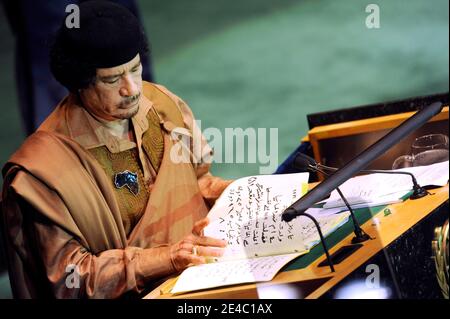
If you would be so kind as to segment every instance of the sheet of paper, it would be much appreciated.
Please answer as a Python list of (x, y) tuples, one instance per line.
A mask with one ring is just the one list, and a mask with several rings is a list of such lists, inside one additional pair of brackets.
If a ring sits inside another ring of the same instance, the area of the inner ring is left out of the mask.
[[(362, 204), (366, 204), (376, 200), (381, 197), (394, 194), (402, 196), (412, 189), (413, 184), (410, 176), (406, 175), (384, 174), (376, 173), (361, 176), (357, 176), (348, 180), (339, 187), (349, 203), (353, 205)], [(443, 186), (447, 184), (449, 177), (449, 162), (436, 163), (432, 165), (406, 168), (392, 171), (406, 171), (414, 174), (419, 185), (424, 186), (428, 186), (432, 185), (439, 186)], [(340, 206), (345, 206), (337, 191), (333, 191), (330, 196), (325, 202), (324, 207), (329, 208)]]
[[(314, 223), (306, 217), (298, 217), (288, 223), (282, 221), (281, 214), (285, 209), (302, 196), (305, 190), (301, 191), (300, 185), (307, 180), (307, 176), (303, 174), (287, 174), (271, 176), (260, 176), (241, 179), (226, 189), (210, 213), (210, 224), (203, 230), (206, 236), (227, 240), (228, 244), (222, 257), (217, 259), (221, 261), (293, 253), (301, 253), (309, 249), (311, 244), (308, 240), (314, 241), (318, 234)], [(324, 216), (318, 219), (324, 236), (345, 218), (345, 214), (341, 216)]]
[[(322, 217), (317, 217), (316, 219), (319, 223), (323, 236), (326, 237), (332, 233), (347, 222), (349, 218), (350, 214), (347, 210), (343, 212), (339, 213), (332, 216)], [(305, 246), (309, 250), (320, 242), (320, 236), (315, 226), (311, 220), (307, 219), (306, 221), (308, 225), (302, 230), (302, 234)]]
[(293, 174), (252, 176), (240, 179), (228, 186), (209, 213), (210, 224), (204, 230), (204, 235), (225, 240), (229, 243), (221, 260), (244, 258), (249, 258), (257, 256), (265, 256), (275, 254), (284, 254), (305, 251), (300, 228), (295, 226), (299, 221), (287, 223), (281, 220), (281, 213), (294, 202), (300, 198), (307, 190), (308, 173), (297, 173)]
[[(371, 207), (383, 206), (396, 203), (402, 202), (402, 197), (409, 192), (398, 192), (400, 193), (395, 193), (384, 196), (374, 199), (374, 200), (359, 204), (355, 204), (351, 205), (352, 209), (366, 208)], [(327, 216), (331, 216), (348, 210), (347, 206), (340, 206), (344, 203), (339, 202), (332, 206), (332, 203), (328, 203), (328, 205), (324, 207), (318, 207), (310, 208), (305, 212), (317, 218), (322, 218)]]
[[(397, 171), (404, 171), (408, 172), (413, 173), (416, 178), (418, 183), (422, 186), (443, 186), (447, 184), (449, 179), (449, 160), (444, 162), (438, 163), (430, 165), (424, 166), (413, 167), (400, 169)], [(402, 183), (406, 183), (406, 181)]]
[[(241, 222), (235, 219), (231, 219), (227, 217), (212, 222), (205, 231), (206, 236), (222, 239), (228, 241), (228, 246), (225, 248), (223, 256), (216, 259), (221, 261), (233, 259), (241, 259), (272, 255), (295, 253), (301, 253), (310, 249), (319, 237), (315, 224), (309, 218), (302, 216), (297, 217), (288, 223), (282, 221), (281, 215), (271, 215), (266, 219), (260, 219)], [(348, 220), (349, 212), (343, 212), (340, 214), (315, 216), (321, 228), (323, 235), (326, 236)]]
[[(171, 292), (175, 293), (249, 282), (266, 281), (271, 280), (281, 267), (294, 258), (308, 252), (311, 247), (318, 243), (319, 236), (315, 225), (308, 217), (300, 216), (288, 223), (281, 220), (281, 213), (307, 191), (307, 183), (309, 175), (305, 172), (295, 174), (253, 176), (239, 179), (227, 187), (209, 213), (210, 224), (204, 229), (204, 235), (225, 240), (228, 242), (224, 255), (215, 262), (188, 268), (182, 273)], [(317, 218), (325, 237), (348, 220), (349, 212), (344, 212), (333, 216), (322, 216)]]
[(329, 216), (332, 216), (344, 211), (348, 209), (345, 207), (337, 207), (335, 208), (310, 208), (305, 211), (305, 213), (307, 213), (311, 215), (316, 218), (321, 218)]
[(225, 189), (208, 214), (208, 218), (212, 221), (216, 220), (220, 217), (229, 216), (231, 217), (239, 215), (239, 218), (246, 219), (256, 219), (267, 211), (274, 213), (281, 212), (302, 196), (307, 190), (307, 185), (309, 177), (309, 173), (295, 173), (291, 174), (263, 175), (245, 177), (236, 180)]
[(301, 255), (299, 254), (282, 255), (254, 258), (246, 260), (238, 260), (215, 263), (204, 264), (187, 268), (180, 276), (175, 285), (170, 292), (174, 293), (178, 293), (223, 286), (244, 283), (270, 281), (281, 268), (290, 261)]
[[(373, 207), (392, 204), (397, 203), (402, 201), (402, 198), (410, 191), (402, 191), (374, 198), (363, 199), (359, 199), (355, 201), (347, 200), (352, 208), (355, 209), (369, 207)], [(324, 204), (323, 209), (327, 210), (331, 209), (344, 210), (348, 210), (341, 198), (340, 197), (337, 199), (328, 199), (326, 203)]]

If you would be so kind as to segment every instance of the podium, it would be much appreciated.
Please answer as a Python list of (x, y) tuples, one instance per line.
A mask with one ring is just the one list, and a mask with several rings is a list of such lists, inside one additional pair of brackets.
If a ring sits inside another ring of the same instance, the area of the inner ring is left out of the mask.
[[(442, 298), (443, 294), (437, 278), (436, 266), (433, 259), (432, 244), (436, 228), (442, 226), (449, 217), (449, 190), (448, 185), (430, 190), (430, 195), (414, 200), (407, 199), (403, 202), (390, 205), (356, 210), (356, 216), (362, 228), (372, 239), (357, 245), (350, 244), (353, 236), (351, 220), (325, 239), (331, 255), (335, 255), (335, 272), (331, 272), (327, 265), (325, 255), (320, 245), (313, 248), (308, 254), (299, 257), (283, 268), (270, 282), (236, 285), (175, 295), (170, 294), (170, 290), (176, 281), (176, 277), (170, 278), (148, 294), (144, 298), (218, 299), (271, 298), (297, 299), (338, 298), (412, 298), (417, 299)], [(341, 167), (367, 147), (412, 115), (413, 111), (438, 100), (448, 106), (448, 93), (388, 103), (359, 107), (331, 112), (307, 115), (310, 129), (307, 137), (302, 140), (306, 147), (300, 146), (321, 163), (332, 166)], [(443, 111), (405, 139), (402, 143), (385, 154), (369, 168), (376, 169), (390, 169), (393, 161), (397, 156), (407, 154), (410, 143), (415, 137), (432, 133), (448, 134), (449, 109), (446, 105)], [(344, 145), (352, 145), (346, 151), (342, 152)]]
[[(300, 269), (293, 269), (292, 264), (287, 265), (271, 282), (264, 283), (244, 284), (173, 295), (169, 291), (177, 278), (170, 278), (143, 298), (161, 298), (202, 299), (213, 298), (217, 299), (250, 298), (293, 298), (297, 299), (334, 298), (443, 298), (436, 277), (436, 272), (432, 255), (431, 243), (435, 227), (441, 226), (448, 217), (449, 209), (449, 186), (446, 186), (430, 190), (431, 195), (418, 199), (371, 209), (371, 217), (361, 226), (373, 239), (365, 242), (349, 256), (335, 265), (336, 270), (333, 274), (329, 268), (319, 266), (325, 259), (325, 254), (321, 254), (307, 266)], [(343, 247), (351, 246), (352, 232), (334, 245), (330, 245), (330, 237), (326, 238), (331, 255)]]
[[(309, 150), (309, 155), (322, 164), (334, 167), (342, 167), (378, 140), (409, 118), (418, 110), (434, 102), (441, 102), (444, 106), (443, 110), (431, 119), (427, 123), (410, 134), (404, 137), (402, 141), (391, 148), (385, 153), (372, 162), (366, 169), (391, 169), (394, 162), (399, 156), (411, 154), (411, 146), (417, 137), (432, 134), (443, 134), (449, 137), (449, 119), (448, 94), (443, 94), (424, 97), (420, 97), (407, 100), (351, 108), (344, 110), (312, 114), (308, 114), (309, 131), (306, 139), (310, 145)], [(321, 180), (324, 176), (319, 176)]]

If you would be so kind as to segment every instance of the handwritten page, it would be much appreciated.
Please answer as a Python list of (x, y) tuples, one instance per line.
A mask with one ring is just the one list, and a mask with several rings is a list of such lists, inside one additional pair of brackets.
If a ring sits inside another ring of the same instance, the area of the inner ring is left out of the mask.
[(275, 214), (280, 213), (307, 192), (309, 173), (294, 173), (292, 174), (266, 175), (251, 176), (242, 178), (236, 180), (226, 188), (208, 214), (208, 218), (212, 221), (216, 220), (220, 217), (229, 216), (230, 218), (237, 217), (244, 219), (255, 219), (269, 211)]
[[(228, 241), (228, 246), (224, 249), (224, 253), (222, 257), (215, 259), (218, 261), (249, 258), (281, 254), (298, 253), (306, 252), (317, 243), (320, 238), (315, 225), (309, 218), (302, 216), (295, 219), (288, 223), (281, 220), (281, 215), (269, 215), (270, 217), (266, 219), (260, 219), (247, 221), (243, 223), (229, 218), (222, 218), (208, 225), (208, 229), (205, 228), (205, 235), (216, 238), (222, 239)], [(326, 236), (347, 221), (349, 216), (349, 212), (343, 212), (339, 214), (324, 216), (317, 216), (317, 220), (324, 236)]]
[[(323, 236), (326, 237), (337, 229), (343, 225), (348, 221), (350, 214), (347, 210), (338, 214), (332, 216), (322, 217), (316, 217), (322, 232)], [(309, 250), (320, 242), (320, 236), (317, 229), (313, 223), (310, 219), (306, 219), (306, 223), (307, 223), (302, 231), (302, 235), (306, 248)]]
[(171, 292), (178, 293), (190, 291), (210, 288), (243, 283), (270, 281), (281, 268), (290, 261), (301, 255), (299, 254), (289, 254), (285, 255), (272, 256), (242, 260), (237, 260), (206, 264), (189, 267), (181, 274)]
[[(315, 224), (308, 218), (303, 216), (298, 217), (287, 223), (280, 218), (283, 211), (307, 192), (308, 173), (296, 173), (294, 174), (251, 176), (236, 180), (226, 188), (213, 207), (208, 215), (210, 223), (204, 230), (204, 235), (225, 240), (228, 244), (222, 257), (216, 258), (215, 262), (187, 268), (180, 276), (171, 293), (177, 293), (240, 283), (271, 280), (281, 267), (291, 260), (308, 252), (310, 248), (319, 243), (319, 236)], [(348, 220), (349, 212), (343, 212), (336, 215), (318, 216), (317, 220), (325, 237)]]
[(281, 213), (294, 202), (306, 193), (309, 173), (297, 173), (293, 174), (252, 176), (238, 179), (226, 188), (208, 215), (210, 223), (204, 230), (204, 235), (225, 240), (229, 243), (221, 260), (243, 258), (276, 254), (301, 252), (306, 250), (300, 230), (295, 228), (295, 222), (286, 223), (281, 220)]
[[(400, 198), (410, 191), (413, 186), (411, 177), (407, 175), (402, 175), (374, 173), (355, 177), (348, 180), (339, 187), (346, 198), (351, 205), (364, 204), (368, 205), (372, 201), (381, 202), (378, 200), (384, 196), (394, 195)], [(449, 162), (438, 163), (426, 166), (412, 167), (395, 170), (391, 171), (405, 171), (413, 174), (420, 186), (428, 186), (432, 185), (439, 186), (443, 186), (447, 184), (449, 177)], [(345, 205), (341, 199), (337, 191), (333, 191), (330, 196), (325, 202), (324, 208), (331, 208)]]

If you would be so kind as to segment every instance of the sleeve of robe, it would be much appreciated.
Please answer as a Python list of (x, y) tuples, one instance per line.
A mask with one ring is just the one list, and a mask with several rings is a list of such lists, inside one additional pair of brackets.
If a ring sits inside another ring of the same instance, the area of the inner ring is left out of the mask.
[[(19, 258), (26, 264), (27, 255), (38, 254), (37, 258), (32, 258), (26, 267), (33, 267), (41, 269), (43, 273), (35, 272), (39, 276), (46, 276), (40, 282), (49, 285), (50, 295), (59, 298), (116, 298), (128, 292), (141, 292), (147, 282), (158, 279), (175, 271), (170, 258), (168, 247), (161, 247), (145, 249), (135, 247), (107, 250), (95, 255), (89, 252), (76, 237), (52, 221), (33, 217), (42, 216), (38, 210), (62, 210), (67, 209), (59, 197), (52, 191), (48, 189), (32, 176), (19, 172), (14, 181), (6, 202), (17, 204), (16, 209), (8, 209), (9, 212), (15, 211), (17, 216), (9, 216), (8, 235), (19, 251), (24, 248), (23, 242), (27, 237), (32, 246), (20, 256), (14, 256), (13, 260)], [(232, 182), (214, 176), (209, 172), (210, 162), (206, 158), (212, 155), (212, 151), (195, 122), (191, 109), (178, 97), (177, 102), (181, 109), (186, 127), (191, 131), (193, 136), (200, 136), (202, 148), (201, 157), (194, 166), (197, 174), (200, 191), (208, 204), (212, 205), (226, 187)], [(42, 200), (42, 207), (28, 207), (22, 211), (18, 199), (10, 201), (11, 197), (17, 196), (14, 192), (14, 184), (19, 189), (23, 187), (31, 187)], [(42, 265), (32, 265), (37, 259)], [(26, 214), (26, 218), (19, 217), (22, 213)]]
[[(78, 238), (64, 229), (60, 224), (47, 218), (38, 210), (54, 210), (51, 215), (57, 216), (59, 211), (67, 209), (55, 192), (47, 188), (31, 175), (19, 171), (7, 193), (4, 204), (9, 215), (5, 218), (8, 240), (14, 248), (9, 254), (9, 266), (28, 269), (27, 273), (33, 274), (33, 281), (26, 278), (11, 278), (14, 296), (22, 298), (33, 297), (37, 295), (42, 296), (43, 290), (48, 297), (65, 298), (116, 298), (128, 292), (141, 292), (149, 281), (159, 279), (164, 276), (174, 272), (167, 246), (145, 249), (134, 247), (127, 247), (123, 249), (110, 249), (95, 255), (82, 245)], [(32, 207), (19, 196), (14, 190), (23, 187), (35, 190), (35, 196), (39, 196), (40, 200), (39, 207)], [(29, 287), (23, 288), (16, 285), (26, 285), (32, 282), (39, 282), (45, 287)]]

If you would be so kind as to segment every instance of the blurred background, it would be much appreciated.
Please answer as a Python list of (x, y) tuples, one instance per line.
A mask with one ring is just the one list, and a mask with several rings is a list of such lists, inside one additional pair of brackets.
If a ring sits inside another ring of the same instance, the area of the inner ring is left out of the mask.
[[(352, 0), (344, 1), (320, 0), (243, 0), (239, 1), (217, 0), (173, 0), (169, 1), (139, 0), (138, 5), (151, 45), (151, 57), (155, 82), (163, 84), (189, 104), (197, 118), (201, 120), (202, 128), (215, 127), (224, 132), (224, 128), (278, 128), (278, 163), (282, 162), (294, 149), (308, 132), (306, 114), (422, 95), (445, 92), (449, 90), (449, 4), (448, 0), (379, 0), (375, 2), (380, 7), (380, 29), (366, 28), (366, 7), (371, 1)], [(1, 167), (27, 136), (19, 112), (14, 66), (14, 38), (6, 19), (4, 9), (0, 7), (0, 137), (0, 161)], [(238, 164), (216, 163), (211, 170), (214, 174), (227, 178), (235, 178), (259, 173), (260, 164)], [(1, 276), (0, 281), (0, 298), (8, 298), (10, 294), (7, 276)]]

